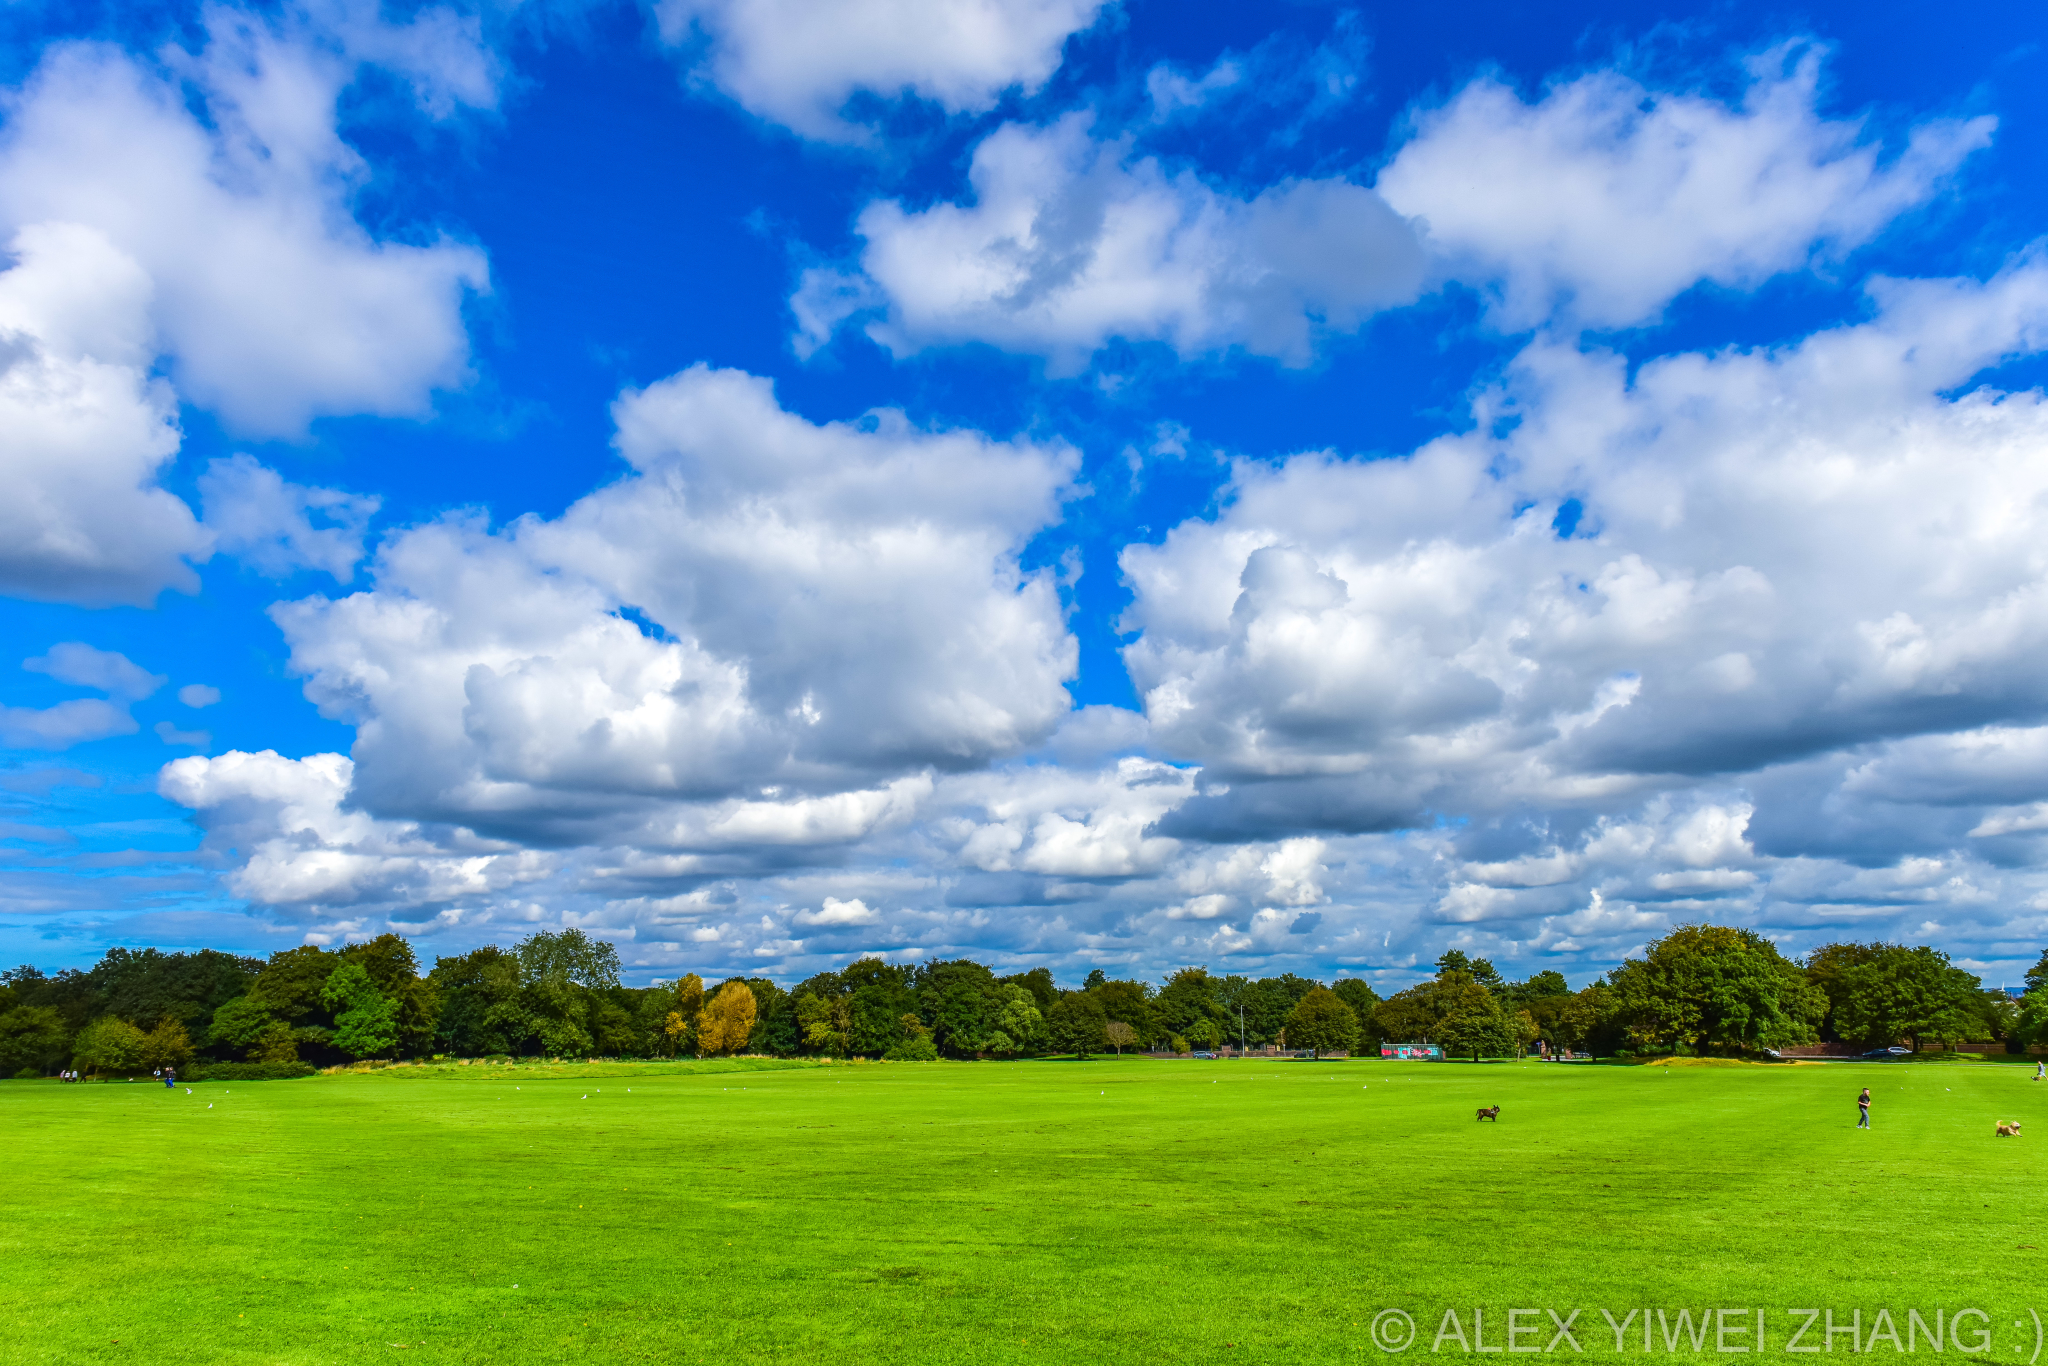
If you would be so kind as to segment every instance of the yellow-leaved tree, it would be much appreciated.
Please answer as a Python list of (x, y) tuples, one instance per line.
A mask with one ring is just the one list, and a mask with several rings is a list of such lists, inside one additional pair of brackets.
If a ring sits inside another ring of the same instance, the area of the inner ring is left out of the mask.
[(668, 1011), (661, 1027), (670, 1054), (675, 1055), (693, 1048), (694, 1025), (703, 1005), (703, 982), (697, 974), (691, 973), (673, 983), (674, 1007)]
[(725, 984), (716, 995), (698, 1014), (696, 1024), (698, 1052), (713, 1055), (735, 1052), (746, 1045), (755, 1023), (756, 1005), (752, 991), (741, 981), (733, 981)]

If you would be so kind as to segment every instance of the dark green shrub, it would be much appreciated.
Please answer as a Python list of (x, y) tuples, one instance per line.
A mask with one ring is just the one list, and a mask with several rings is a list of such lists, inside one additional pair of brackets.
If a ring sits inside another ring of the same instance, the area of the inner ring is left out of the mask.
[(193, 1067), (180, 1075), (184, 1081), (260, 1081), (293, 1079), (314, 1075), (318, 1069), (303, 1062), (289, 1063), (222, 1063)]

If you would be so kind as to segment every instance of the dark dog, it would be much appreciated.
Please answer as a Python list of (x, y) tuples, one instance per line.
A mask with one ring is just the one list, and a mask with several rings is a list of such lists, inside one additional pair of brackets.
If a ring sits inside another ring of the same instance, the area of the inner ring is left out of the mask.
[(1479, 1108), (1476, 1112), (1475, 1120), (1481, 1120), (1497, 1122), (1501, 1107), (1496, 1105), (1489, 1108)]

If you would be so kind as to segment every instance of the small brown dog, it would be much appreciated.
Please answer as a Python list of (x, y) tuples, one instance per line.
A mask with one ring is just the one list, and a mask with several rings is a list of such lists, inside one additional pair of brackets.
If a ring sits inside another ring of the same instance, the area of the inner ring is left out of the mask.
[(2017, 1121), (1997, 1122), (1996, 1127), (1996, 1136), (2008, 1136), (2017, 1137), (2021, 1136), (2021, 1122)]
[[(1497, 1105), (1489, 1108), (1479, 1108), (1476, 1112), (1476, 1120), (1490, 1121), (1497, 1122), (1501, 1107)], [(2018, 1126), (2014, 1125), (2015, 1133)]]

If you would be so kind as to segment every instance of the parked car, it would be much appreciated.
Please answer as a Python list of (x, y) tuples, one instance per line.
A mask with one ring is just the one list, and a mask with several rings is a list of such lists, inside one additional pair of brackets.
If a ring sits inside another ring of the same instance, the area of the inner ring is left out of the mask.
[(1207, 1051), (1195, 1051), (1190, 1056), (1195, 1059), (1200, 1059), (1215, 1060), (1218, 1055), (1213, 1052)]
[(1910, 1054), (1912, 1050), (1905, 1047), (1895, 1045), (1871, 1050), (1861, 1056), (1867, 1059), (1890, 1060), (1897, 1057)]

